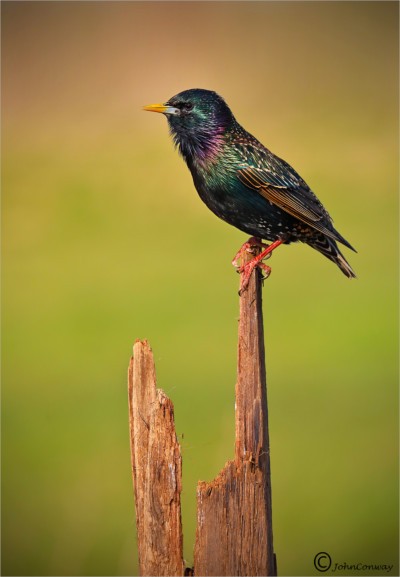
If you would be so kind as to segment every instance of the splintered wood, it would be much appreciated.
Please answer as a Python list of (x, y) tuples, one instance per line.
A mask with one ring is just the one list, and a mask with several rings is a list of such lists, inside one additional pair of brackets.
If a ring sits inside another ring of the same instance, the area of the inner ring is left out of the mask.
[(184, 575), (180, 496), (181, 492), (182, 465), (180, 447), (175, 433), (173, 405), (163, 391), (156, 388), (156, 378), (152, 351), (147, 341), (135, 343), (128, 373), (128, 382), (132, 470), (135, 499), (140, 575), (156, 576), (167, 575)]
[(269, 540), (270, 542), (268, 510), (266, 506), (267, 492), (265, 476), (262, 471), (248, 460), (238, 467), (234, 461), (229, 461), (216, 479), (210, 483), (199, 482), (197, 492), (197, 526), (195, 556), (195, 575), (238, 575), (242, 576), (259, 575), (274, 575), (273, 557), (270, 553)]
[[(240, 305), (238, 355), (238, 371), (236, 389), (236, 427), (235, 460), (228, 462), (216, 479), (209, 483), (199, 482), (197, 489), (197, 526), (195, 552), (195, 575), (244, 575), (276, 575), (276, 566), (273, 550), (269, 446), (265, 361), (261, 285), (260, 275), (256, 270), (251, 276), (248, 289), (241, 294)], [(254, 255), (244, 251), (241, 264), (249, 262)]]
[[(240, 298), (239, 340), (238, 345), (238, 373), (236, 387), (236, 426), (235, 459), (228, 462), (216, 479), (210, 483), (199, 482), (197, 489), (197, 526), (194, 559), (194, 575), (247, 576), (276, 575), (276, 565), (273, 551), (268, 423), (261, 286), (260, 274), (256, 270), (251, 276), (248, 288)], [(175, 431), (173, 405), (163, 391), (157, 390), (153, 357), (148, 341), (136, 341), (129, 369), (129, 394), (132, 470), (135, 496), (140, 575), (184, 575), (180, 498), (181, 488), (181, 454)], [(254, 255), (247, 252), (242, 255), (242, 264), (249, 262)], [(186, 569), (185, 575), (193, 575), (193, 569)]]

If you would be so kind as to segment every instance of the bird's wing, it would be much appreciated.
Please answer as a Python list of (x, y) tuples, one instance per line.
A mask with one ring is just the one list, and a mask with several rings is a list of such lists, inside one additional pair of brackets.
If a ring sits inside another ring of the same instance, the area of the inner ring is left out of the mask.
[(333, 239), (341, 241), (342, 237), (333, 229), (331, 217), (318, 199), (305, 182), (289, 164), (274, 155), (266, 149), (261, 149), (252, 145), (242, 145), (241, 149), (243, 161), (237, 175), (240, 181), (247, 187), (256, 191), (262, 196), (296, 218)]

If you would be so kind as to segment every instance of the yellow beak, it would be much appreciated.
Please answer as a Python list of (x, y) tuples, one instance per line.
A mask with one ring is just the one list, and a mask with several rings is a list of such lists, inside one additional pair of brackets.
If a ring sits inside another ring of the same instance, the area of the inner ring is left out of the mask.
[(165, 104), (159, 103), (161, 104), (149, 105), (145, 106), (144, 105), (143, 110), (157, 112), (167, 114), (178, 114), (180, 113), (179, 109), (173, 107)]

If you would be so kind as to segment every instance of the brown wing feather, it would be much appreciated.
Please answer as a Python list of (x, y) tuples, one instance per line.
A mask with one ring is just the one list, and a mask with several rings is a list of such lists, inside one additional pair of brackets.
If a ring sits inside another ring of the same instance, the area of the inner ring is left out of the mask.
[(308, 198), (306, 203), (301, 201), (301, 192), (308, 194), (308, 190), (301, 191), (301, 188), (292, 189), (287, 186), (272, 185), (267, 182), (266, 171), (251, 167), (247, 167), (238, 171), (238, 177), (243, 184), (249, 188), (256, 190), (261, 195), (296, 218), (333, 239), (337, 239), (337, 233), (328, 229), (324, 224), (323, 220), (331, 221), (329, 214), (319, 205), (311, 206)]

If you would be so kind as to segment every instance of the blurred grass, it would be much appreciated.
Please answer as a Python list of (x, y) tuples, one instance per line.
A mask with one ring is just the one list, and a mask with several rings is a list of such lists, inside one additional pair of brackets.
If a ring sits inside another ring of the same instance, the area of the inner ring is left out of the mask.
[(133, 340), (147, 337), (155, 353), (158, 382), (174, 401), (177, 432), (183, 436), (183, 522), (186, 560), (192, 561), (195, 530), (195, 489), (198, 479), (211, 480), (233, 454), (238, 286), (230, 261), (245, 236), (215, 218), (198, 199), (186, 168), (173, 149), (163, 117), (141, 113), (140, 105), (163, 100), (183, 89), (197, 86), (217, 90), (226, 98), (241, 123), (271, 149), (294, 165), (328, 208), (340, 232), (357, 248), (358, 254), (345, 253), (360, 279), (349, 283), (331, 263), (304, 245), (284, 247), (272, 258), (273, 273), (264, 287), (264, 299), (272, 469), (274, 541), (280, 575), (314, 575), (313, 558), (320, 551), (328, 551), (336, 562), (394, 563), (398, 572), (398, 77), (398, 8), (396, 3), (185, 3), (2, 3), (2, 250), (3, 254), (2, 477), (2, 574), (7, 575), (125, 575), (137, 573), (134, 510), (130, 475), (126, 375)]

